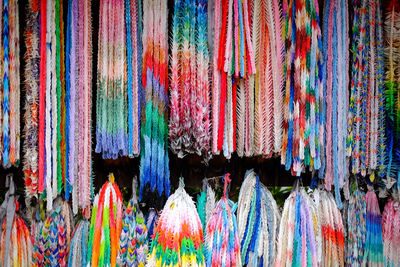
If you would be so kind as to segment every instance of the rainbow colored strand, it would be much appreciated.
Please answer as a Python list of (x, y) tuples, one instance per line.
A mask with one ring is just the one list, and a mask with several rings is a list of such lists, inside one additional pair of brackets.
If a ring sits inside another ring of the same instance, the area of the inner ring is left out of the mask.
[(67, 266), (67, 261), (72, 237), (73, 219), (72, 213), (67, 202), (61, 201), (59, 197), (54, 204), (54, 208), (42, 222), (35, 222), (36, 227), (34, 241), (35, 252), (33, 258), (35, 266)]
[(208, 70), (209, 56), (207, 38), (207, 1), (201, 0), (176, 0), (174, 4), (174, 10), (172, 32), (172, 49), (170, 61), (171, 65), (170, 90), (171, 98), (171, 114), (169, 124), (169, 136), (172, 151), (182, 157), (188, 153), (204, 154), (206, 157), (210, 147), (210, 92), (208, 74)]
[(323, 257), (323, 252), (319, 247), (322, 243), (322, 239), (320, 213), (312, 199), (307, 195), (304, 189), (299, 189), (302, 191), (293, 191), (285, 203), (280, 224), (277, 248), (277, 254), (275, 264), (275, 266), (303, 266), (310, 265), (315, 266), (320, 265)]
[[(143, 45), (143, 54), (142, 77), (144, 103), (140, 104), (142, 108), (141, 145), (140, 180), (139, 200), (144, 201), (154, 199), (155, 195), (159, 198), (163, 196), (168, 197), (170, 193), (169, 168), (168, 143), (167, 139), (168, 135), (167, 115), (168, 99), (168, 57), (167, 16), (167, 0), (150, 0), (143, 3), (143, 33), (142, 37)], [(159, 200), (157, 205), (162, 206), (162, 200)], [(153, 194), (157, 191), (158, 194)], [(156, 14), (159, 16), (152, 16)]]
[(367, 209), (366, 218), (366, 239), (365, 252), (363, 256), (363, 261), (366, 266), (379, 265), (383, 264), (383, 247), (382, 234), (381, 215), (378, 200), (376, 195), (374, 191), (370, 190), (366, 194), (366, 211)]
[(66, 184), (65, 192), (66, 200), (72, 198), (74, 214), (78, 213), (78, 207), (86, 208), (90, 208), (90, 200), (93, 194), (92, 183), (91, 132), (92, 86), (92, 63), (91, 20), (91, 8), (90, 1), (76, 0), (69, 0), (68, 7), (67, 50), (66, 70), (67, 68), (66, 83), (66, 110), (67, 110), (65, 126), (67, 137), (66, 152), (67, 158), (65, 162), (66, 172)]
[[(318, 1), (295, 1), (289, 0), (284, 2), (286, 18), (284, 29), (286, 55), (284, 65), (285, 92), (284, 95), (283, 142), (281, 154), (281, 161), (287, 170), (292, 169), (292, 173), (298, 175), (302, 172), (305, 166), (309, 166), (316, 170), (324, 170), (324, 129), (325, 125), (324, 106), (325, 99), (322, 84), (322, 75), (325, 73), (322, 67), (322, 62), (321, 31), (319, 25), (319, 12)], [(311, 25), (311, 29), (308, 29), (309, 25)]]
[(104, 158), (116, 158), (119, 156), (124, 156), (128, 154), (128, 128), (127, 95), (125, 91), (125, 65), (126, 61), (125, 48), (125, 27), (124, 0), (114, 1), (110, 2), (103, 0), (100, 3), (99, 41), (98, 58), (98, 75), (97, 82), (98, 88), (96, 104), (96, 147), (95, 151), (102, 154)]
[(238, 222), (238, 232), (241, 245), (241, 257), (242, 263), (251, 266), (270, 266), (275, 262), (276, 252), (276, 243), (278, 232), (278, 228), (280, 220), (280, 213), (277, 205), (271, 194), (265, 186), (260, 183), (258, 175), (251, 171), (247, 171), (245, 178), (240, 190), (238, 202), (238, 210), (237, 214)]
[(119, 247), (120, 237), (122, 229), (122, 196), (117, 184), (114, 181), (114, 175), (110, 173), (109, 180), (102, 187), (98, 194), (95, 196), (91, 219), (87, 255), (87, 260), (86, 262), (91, 264), (91, 266), (116, 266), (117, 256)]
[(382, 228), (383, 244), (384, 262), (384, 266), (396, 266), (400, 261), (400, 208), (400, 202), (395, 200), (390, 200), (385, 206), (384, 211), (382, 215)]
[(39, 0), (30, 0), (29, 2), (27, 16), (27, 26), (24, 34), (25, 38), (26, 52), (25, 57), (26, 63), (24, 73), (26, 94), (24, 108), (25, 106), (24, 121), (25, 125), (24, 130), (25, 137), (23, 147), (23, 167), (25, 178), (25, 183), (26, 201), (28, 204), (33, 196), (37, 198), (38, 194), (38, 121), (39, 75), (39, 29)]
[(386, 144), (387, 152), (387, 177), (385, 183), (385, 188), (389, 190), (392, 186), (394, 181), (398, 180), (398, 174), (400, 170), (400, 154), (397, 152), (400, 151), (400, 104), (400, 71), (396, 71), (397, 66), (400, 64), (400, 55), (394, 51), (400, 48), (400, 34), (398, 30), (400, 27), (400, 20), (398, 19), (400, 16), (400, 4), (398, 0), (392, 0), (387, 7), (384, 25), (384, 32), (385, 48), (384, 55), (386, 70), (385, 78), (386, 80), (386, 107), (386, 132), (387, 140)]
[(122, 222), (122, 229), (120, 237), (120, 244), (118, 252), (117, 265), (120, 266), (136, 266), (143, 267), (146, 265), (146, 261), (148, 250), (148, 231), (143, 214), (139, 209), (136, 194), (136, 188), (137, 182), (135, 179), (133, 182), (133, 188), (132, 197), (124, 211)]
[(71, 241), (71, 245), (69, 249), (68, 263), (68, 267), (79, 266), (87, 266), (87, 256), (88, 238), (90, 225), (90, 221), (84, 220), (78, 223), (75, 228), (72, 240)]
[(360, 173), (364, 176), (372, 171), (376, 171), (381, 178), (386, 174), (386, 168), (385, 164), (386, 158), (385, 115), (383, 109), (384, 94), (383, 73), (383, 49), (382, 20), (381, 9), (379, 1), (372, 0), (354, 1), (355, 14), (353, 22), (353, 41), (352, 45), (353, 49), (351, 88), (349, 110), (347, 150), (347, 155), (352, 157), (351, 163), (352, 169), (352, 173), (356, 174)]
[(346, 263), (349, 265), (361, 265), (363, 261), (363, 256), (365, 251), (366, 237), (366, 207), (365, 194), (357, 188), (350, 196), (347, 212), (347, 248)]
[(336, 204), (334, 198), (331, 193), (325, 191), (319, 190), (313, 191), (313, 199), (317, 207), (319, 214), (319, 218), (321, 225), (322, 243), (320, 244), (322, 249), (322, 266), (336, 265), (337, 266), (345, 266), (345, 258), (344, 247), (345, 243), (344, 236), (344, 227), (341, 213)]
[(205, 266), (205, 262), (203, 254), (203, 229), (194, 203), (189, 195), (185, 191), (183, 181), (181, 180), (179, 187), (168, 199), (161, 214), (157, 225), (154, 232), (149, 250), (148, 260), (146, 266), (152, 267), (159, 266), (180, 266), (184, 267), (193, 266)]
[(242, 266), (238, 228), (235, 212), (238, 205), (228, 199), (227, 185), (230, 183), (229, 174), (224, 175), (224, 195), (217, 203), (211, 217), (208, 221), (206, 228), (206, 232), (204, 245), (205, 253), (205, 266)]

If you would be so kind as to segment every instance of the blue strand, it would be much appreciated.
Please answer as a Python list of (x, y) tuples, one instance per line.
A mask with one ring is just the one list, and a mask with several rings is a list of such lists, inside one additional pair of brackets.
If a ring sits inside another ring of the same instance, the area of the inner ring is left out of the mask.
[[(125, 0), (125, 12), (126, 46), (127, 60), (126, 58), (127, 66), (127, 81), (128, 103), (128, 152), (131, 157), (133, 154), (133, 99), (132, 92), (133, 86), (133, 82), (132, 78), (133, 74), (132, 67), (132, 50), (133, 50), (131, 34), (131, 19), (130, 4), (130, 0)], [(132, 22), (135, 23), (137, 22)]]

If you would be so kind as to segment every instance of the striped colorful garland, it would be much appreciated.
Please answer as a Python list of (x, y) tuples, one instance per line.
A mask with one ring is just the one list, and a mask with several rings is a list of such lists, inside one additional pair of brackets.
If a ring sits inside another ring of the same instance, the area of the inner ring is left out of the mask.
[[(309, 166), (316, 170), (324, 170), (324, 129), (325, 125), (324, 106), (325, 99), (322, 84), (322, 76), (325, 72), (322, 68), (322, 61), (321, 32), (319, 25), (319, 12), (318, 1), (304, 1), (300, 2), (290, 1), (284, 1), (284, 15), (286, 15), (284, 30), (286, 55), (284, 65), (285, 92), (284, 95), (283, 142), (281, 154), (281, 161), (287, 170), (292, 169), (292, 173), (298, 175), (303, 171), (306, 166)], [(309, 25), (311, 25), (311, 29), (308, 29)]]
[(258, 175), (251, 171), (247, 171), (245, 178), (240, 190), (238, 202), (238, 212), (237, 210), (239, 240), (241, 244), (241, 255), (242, 263), (251, 266), (270, 266), (275, 262), (276, 254), (276, 243), (280, 218), (280, 213), (277, 205), (271, 194), (265, 186), (260, 183)]
[(104, 158), (116, 158), (119, 156), (124, 156), (128, 154), (128, 134), (127, 129), (128, 117), (127, 106), (128, 108), (127, 95), (125, 89), (125, 65), (126, 61), (125, 46), (125, 6), (123, 0), (109, 2), (104, 0), (100, 2), (100, 13), (99, 32), (97, 90), (96, 111), (96, 147), (95, 151), (102, 154)]
[(90, 262), (91, 266), (116, 266), (117, 257), (122, 227), (122, 196), (117, 184), (115, 183), (113, 174), (110, 174), (109, 179), (102, 187), (97, 195), (95, 196), (91, 219), (88, 243), (87, 258), (86, 262)]
[(383, 177), (386, 172), (386, 154), (385, 115), (383, 109), (384, 96), (383, 71), (383, 48), (382, 19), (380, 2), (375, 0), (365, 0), (361, 1), (355, 1), (353, 5), (355, 9), (353, 22), (352, 59), (352, 74), (349, 111), (347, 149), (347, 155), (352, 157), (351, 163), (352, 169), (352, 173), (356, 174), (361, 173), (362, 176), (366, 176), (366, 174), (376, 170), (379, 177)]
[[(143, 9), (143, 30), (142, 34), (143, 48), (143, 55), (142, 78), (144, 102), (141, 105), (142, 109), (141, 113), (142, 117), (141, 136), (142, 140), (141, 145), (140, 180), (139, 201), (144, 201), (148, 200), (148, 204), (157, 195), (158, 199), (163, 196), (168, 197), (170, 193), (169, 168), (168, 143), (167, 139), (168, 135), (167, 115), (168, 99), (168, 57), (167, 16), (167, 0), (151, 0), (144, 2)], [(162, 206), (162, 200), (161, 200), (155, 205)], [(153, 16), (156, 11), (159, 16)]]
[(71, 242), (71, 245), (69, 249), (68, 263), (68, 267), (77, 266), (87, 266), (87, 245), (89, 232), (90, 222), (86, 220), (78, 222), (75, 228)]
[(203, 253), (203, 230), (201, 222), (197, 213), (195, 205), (191, 198), (185, 191), (182, 179), (179, 188), (168, 199), (161, 214), (153, 235), (151, 244), (149, 250), (148, 261), (146, 265), (150, 267), (159, 266), (180, 266), (184, 267), (193, 266), (205, 266), (205, 261)]
[(223, 196), (217, 203), (212, 215), (207, 223), (204, 246), (205, 254), (205, 266), (242, 266), (239, 237), (238, 232), (238, 227), (235, 214), (237, 204), (228, 199), (228, 194), (227, 187), (230, 182), (229, 174), (224, 175), (224, 183), (225, 183)]

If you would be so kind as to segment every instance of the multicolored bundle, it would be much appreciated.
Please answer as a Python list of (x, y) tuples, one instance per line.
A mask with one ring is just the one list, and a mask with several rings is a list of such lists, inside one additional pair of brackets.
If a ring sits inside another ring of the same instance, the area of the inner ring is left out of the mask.
[(352, 169), (352, 173), (356, 174), (360, 173), (364, 176), (372, 171), (376, 170), (379, 177), (383, 177), (386, 172), (385, 161), (386, 157), (385, 138), (385, 117), (384, 106), (385, 96), (383, 78), (384, 73), (383, 56), (382, 16), (381, 11), (380, 1), (372, 0), (357, 1), (353, 3), (354, 11), (352, 49), (353, 53), (352, 57), (351, 84), (348, 123), (347, 155), (352, 157), (351, 163)]
[(128, 114), (128, 109), (127, 96), (125, 84), (126, 80), (125, 71), (126, 56), (125, 51), (125, 9), (124, 0), (112, 1), (101, 0), (100, 5), (99, 39), (98, 46), (98, 69), (96, 111), (96, 147), (95, 151), (102, 154), (103, 158), (116, 158), (120, 156), (128, 155), (128, 134), (127, 130)]
[(66, 48), (66, 108), (67, 109), (65, 126), (66, 130), (66, 144), (67, 158), (65, 167), (67, 171), (66, 175), (65, 194), (66, 201), (70, 199), (70, 195), (72, 195), (73, 209), (75, 215), (78, 211), (78, 206), (83, 208), (90, 209), (90, 200), (93, 193), (92, 188), (91, 135), (92, 84), (92, 66), (91, 17), (91, 1), (79, 0), (68, 0), (68, 7), (67, 41)]
[[(400, 2), (397, 0), (390, 1), (386, 11), (386, 19), (384, 23), (385, 41), (385, 51), (384, 51), (386, 71), (386, 134), (387, 140), (386, 144), (387, 148), (387, 176), (385, 181), (385, 189), (388, 190), (393, 186), (394, 182), (398, 180), (398, 174), (400, 171), (400, 106), (400, 71), (398, 66), (400, 65), (400, 53), (396, 52), (400, 49)], [(386, 195), (385, 193), (382, 197)]]
[(122, 215), (123, 211), (122, 206), (122, 196), (117, 184), (114, 181), (114, 175), (110, 173), (109, 180), (102, 187), (99, 193), (95, 196), (91, 219), (87, 255), (87, 263), (90, 263), (92, 267), (103, 266), (116, 266), (117, 257), (122, 227)]
[(54, 209), (46, 216), (45, 220), (40, 223), (36, 222), (35, 225), (37, 230), (32, 232), (35, 234), (34, 239), (34, 253), (33, 258), (35, 266), (67, 266), (67, 261), (72, 237), (73, 225), (73, 215), (67, 202), (57, 198), (54, 204)]
[(0, 21), (1, 19), (0, 28), (2, 37), (0, 40), (2, 50), (1, 63), (2, 63), (1, 70), (2, 85), (1, 88), (1, 97), (0, 118), (2, 122), (0, 125), (0, 136), (2, 141), (0, 145), (0, 160), (4, 168), (8, 168), (13, 165), (18, 167), (20, 158), (19, 152), (20, 148), (20, 86), (19, 73), (20, 69), (19, 54), (19, 20), (18, 9), (19, 11), (18, 1), (14, 0), (4, 0), (0, 6)]
[(365, 252), (363, 256), (363, 261), (366, 266), (382, 266), (384, 261), (383, 254), (382, 226), (381, 221), (381, 215), (378, 200), (376, 195), (373, 190), (369, 190), (366, 194), (366, 239)]
[(275, 262), (276, 250), (276, 245), (280, 220), (280, 213), (276, 203), (268, 189), (260, 183), (258, 175), (253, 171), (247, 171), (245, 178), (240, 190), (238, 204), (238, 213), (237, 211), (239, 240), (241, 243), (241, 257), (242, 263), (251, 266), (270, 266)]
[(318, 249), (322, 249), (322, 266), (345, 266), (344, 243), (345, 245), (344, 234), (344, 227), (341, 213), (336, 205), (335, 200), (331, 193), (318, 189), (313, 192), (313, 199), (318, 210), (318, 215), (321, 226), (322, 240), (321, 244), (318, 243)]
[(348, 198), (348, 175), (346, 167), (341, 168), (338, 166), (347, 166), (346, 155), (347, 114), (348, 108), (348, 92), (349, 72), (348, 31), (348, 10), (347, 1), (341, 0), (329, 0), (325, 2), (324, 10), (323, 33), (323, 51), (324, 63), (323, 67), (325, 70), (323, 77), (323, 89), (326, 95), (326, 150), (325, 148), (326, 164), (325, 183), (326, 189), (330, 191), (333, 184), (335, 185), (335, 197), (337, 205), (342, 208), (340, 189), (344, 188)]
[(395, 266), (400, 263), (400, 202), (395, 200), (390, 200), (386, 205), (384, 211), (382, 215), (382, 230), (383, 242), (384, 264), (386, 266)]
[(212, 215), (214, 209), (216, 204), (216, 198), (215, 193), (211, 186), (206, 182), (205, 181), (204, 187), (200, 194), (198, 195), (197, 200), (197, 205), (196, 205), (200, 220), (201, 220), (203, 227), (203, 229), (206, 229), (207, 224)]
[(81, 220), (76, 226), (71, 243), (69, 250), (68, 263), (68, 267), (79, 266), (87, 266), (87, 251), (89, 231), (90, 226), (90, 222), (86, 220)]
[(203, 230), (201, 222), (197, 213), (195, 205), (190, 196), (185, 191), (183, 181), (181, 179), (179, 187), (168, 199), (161, 214), (153, 235), (151, 244), (149, 250), (148, 261), (146, 266), (205, 266), (203, 251)]
[(236, 149), (236, 128), (237, 122), (244, 123), (243, 118), (238, 116), (245, 115), (241, 109), (245, 108), (244, 102), (237, 105), (237, 100), (246, 101), (243, 96), (240, 100), (237, 95), (239, 85), (244, 91), (244, 79), (256, 73), (255, 63), (253, 49), (250, 36), (250, 23), (249, 2), (246, 0), (242, 1), (236, 0), (224, 0), (215, 2), (214, 27), (214, 44), (213, 67), (212, 104), (212, 153), (217, 154), (222, 150), (225, 157), (230, 158), (230, 156)]
[(6, 186), (10, 188), (6, 193), (5, 200), (0, 207), (0, 260), (0, 266), (23, 266), (25, 267), (32, 266), (32, 257), (33, 249), (30, 231), (25, 222), (17, 213), (19, 208), (19, 204), (15, 197), (15, 191), (14, 182), (8, 176), (6, 180)]
[(29, 204), (33, 197), (38, 197), (38, 138), (39, 130), (38, 126), (39, 92), (39, 65), (40, 61), (39, 50), (40, 37), (39, 16), (39, 0), (30, 0), (27, 7), (27, 22), (24, 35), (26, 48), (25, 59), (26, 64), (24, 72), (25, 86), (25, 102), (24, 107), (25, 111), (24, 116), (24, 131), (25, 137), (23, 147), (23, 167), (25, 178), (25, 202)]
[(365, 194), (357, 188), (350, 196), (347, 213), (347, 247), (346, 264), (348, 265), (361, 266), (363, 262), (363, 256), (365, 251), (366, 237), (366, 207)]
[(322, 239), (320, 215), (316, 205), (307, 194), (303, 188), (292, 192), (288, 199), (285, 202), (279, 229), (276, 259), (275, 262), (275, 266), (306, 266), (308, 265), (317, 266), (321, 265), (322, 259), (322, 250), (321, 245)]
[(141, 31), (142, 23), (142, 1), (125, 0), (125, 20), (126, 42), (126, 47), (127, 59), (126, 63), (127, 67), (127, 74), (128, 112), (128, 154), (132, 157), (140, 154), (140, 103), (142, 88), (141, 75), (141, 60), (138, 59), (142, 57), (141, 51), (142, 51)]
[(38, 191), (41, 195), (46, 188), (47, 208), (48, 212), (52, 210), (52, 201), (61, 193), (65, 177), (66, 170), (65, 122), (66, 114), (64, 86), (65, 82), (64, 71), (65, 71), (64, 60), (64, 32), (62, 20), (63, 14), (63, 0), (58, 0), (54, 1), (40, 1), (40, 54), (39, 107), (39, 174)]
[[(248, 137), (250, 133), (246, 128), (248, 123), (255, 123), (249, 127), (254, 127), (254, 154), (259, 155), (267, 155), (268, 158), (274, 153), (279, 153), (282, 147), (283, 119), (282, 113), (283, 105), (283, 76), (284, 44), (282, 37), (282, 30), (283, 22), (282, 11), (278, 1), (268, 1), (256, 0), (252, 2), (252, 8), (251, 37), (255, 60), (256, 73), (248, 78), (250, 79), (245, 82), (245, 88), (241, 87), (238, 93), (237, 118), (238, 116), (238, 154), (243, 154), (241, 151), (245, 150), (247, 156), (247, 149), (242, 148), (250, 147), (247, 143), (250, 141)], [(245, 124), (240, 123), (240, 116), (239, 108), (243, 111)], [(254, 121), (249, 120), (248, 112), (255, 112)], [(251, 110), (247, 110), (247, 105), (253, 105), (254, 100), (255, 106), (251, 107)]]
[(235, 213), (237, 206), (237, 204), (228, 199), (227, 187), (230, 182), (229, 174), (224, 175), (224, 195), (217, 203), (212, 215), (207, 224), (204, 247), (205, 251), (206, 266), (242, 266), (238, 228)]
[(284, 75), (285, 83), (283, 125), (283, 142), (281, 154), (281, 161), (285, 166), (286, 170), (292, 169), (292, 173), (299, 176), (306, 165), (315, 170), (324, 170), (324, 148), (325, 144), (324, 140), (325, 118), (323, 114), (325, 102), (325, 96), (322, 85), (322, 75), (325, 73), (322, 67), (323, 60), (322, 57), (321, 34), (319, 23), (319, 10), (318, 1), (310, 0), (297, 2), (293, 0), (285, 0), (283, 13), (286, 18), (284, 25), (285, 46), (286, 54), (284, 64)]
[[(167, 110), (168, 102), (168, 23), (167, 0), (151, 0), (143, 2), (143, 32), (142, 36), (143, 46), (142, 82), (143, 86), (144, 103), (141, 104), (142, 110), (141, 144), (140, 181), (139, 200), (144, 201), (154, 199), (154, 192), (157, 191), (159, 199), (162, 196), (168, 197), (170, 193), (169, 168), (168, 145), (168, 124), (167, 120), (168, 114)], [(159, 200), (158, 205), (162, 205), (163, 201)]]
[(207, 36), (207, 1), (203, 0), (175, 0), (172, 31), (172, 50), (170, 59), (171, 69), (170, 85), (171, 105), (171, 114), (169, 124), (169, 136), (171, 144), (171, 150), (180, 157), (184, 157), (188, 153), (207, 154), (210, 149), (210, 94), (208, 68), (209, 60), (209, 56)]
[(138, 204), (136, 194), (137, 182), (135, 178), (133, 181), (133, 188), (132, 197), (128, 205), (125, 209), (123, 216), (122, 223), (122, 231), (120, 237), (120, 241), (118, 253), (117, 264), (119, 266), (133, 266), (144, 267), (146, 264), (146, 259), (148, 251), (148, 231), (143, 214), (140, 210)]

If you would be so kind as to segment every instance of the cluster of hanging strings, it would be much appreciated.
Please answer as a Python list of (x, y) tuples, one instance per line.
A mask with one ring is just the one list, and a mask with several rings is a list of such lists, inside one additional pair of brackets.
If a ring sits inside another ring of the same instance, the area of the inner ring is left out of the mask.
[(29, 1), (25, 34), (26, 51), (25, 84), (26, 91), (24, 120), (25, 124), (24, 161), (24, 166), (26, 193), (26, 202), (30, 203), (32, 198), (47, 198), (47, 211), (52, 210), (52, 202), (64, 189), (66, 201), (72, 198), (74, 213), (78, 213), (78, 207), (90, 209), (92, 190), (91, 146), (92, 60), (91, 9), (90, 1), (76, 0), (68, 0), (66, 38), (64, 34), (64, 1), (60, 0), (52, 1), (38, 1)]
[(176, 0), (174, 4), (172, 27), (172, 38), (170, 64), (170, 96), (171, 100), (170, 108), (169, 133), (170, 147), (172, 151), (182, 157), (188, 153), (207, 154), (210, 149), (211, 132), (210, 127), (210, 95), (209, 72), (209, 56), (207, 34), (207, 1), (203, 0)]
[(0, 41), (1, 56), (0, 61), (0, 77), (1, 75), (0, 94), (0, 162), (4, 169), (13, 166), (18, 166), (20, 159), (20, 70), (20, 51), (19, 28), (19, 6), (17, 0), (5, 0), (0, 5), (0, 30), (1, 34)]

